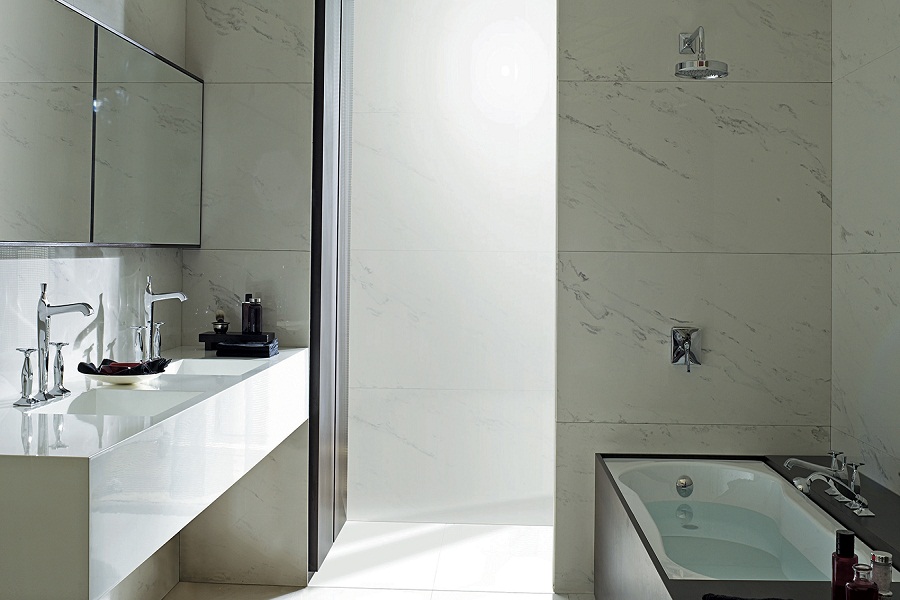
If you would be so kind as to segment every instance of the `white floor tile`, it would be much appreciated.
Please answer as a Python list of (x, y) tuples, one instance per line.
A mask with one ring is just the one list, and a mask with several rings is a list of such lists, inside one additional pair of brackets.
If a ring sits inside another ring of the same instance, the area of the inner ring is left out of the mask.
[(437, 564), (445, 530), (448, 526), (443, 524), (348, 522), (342, 530), (321, 568), (310, 580), (310, 587), (368, 588), (377, 589), (432, 590), (437, 570)]
[(448, 525), (440, 555), (433, 590), (500, 592), (517, 592), (533, 594), (552, 594), (552, 526), (463, 525)]
[(430, 600), (432, 592), (428, 590), (396, 590), (333, 588), (319, 588), (311, 587), (300, 589), (295, 588), (249, 585), (204, 584), (182, 582), (163, 600)]
[(592, 595), (573, 595), (569, 596), (550, 593), (480, 592), (448, 591), (434, 591), (430, 600), (594, 600)]

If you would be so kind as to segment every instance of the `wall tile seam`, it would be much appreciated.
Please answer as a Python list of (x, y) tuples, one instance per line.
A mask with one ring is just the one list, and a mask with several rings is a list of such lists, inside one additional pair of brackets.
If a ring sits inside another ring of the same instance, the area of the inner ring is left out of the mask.
[[(200, 248), (192, 248), (186, 249), (184, 254), (206, 252), (238, 252), (242, 253), (253, 252), (267, 252), (290, 253), (311, 254), (311, 250), (299, 249), (280, 249), (276, 248), (262, 249), (240, 248), (225, 248), (204, 247)], [(185, 260), (182, 257), (182, 262)]]
[(831, 85), (833, 82), (829, 80), (777, 80), (773, 81), (767, 80), (745, 80), (728, 78), (720, 81), (711, 82), (705, 81), (693, 81), (681, 79), (677, 79), (673, 77), (671, 80), (640, 80), (608, 79), (557, 79), (559, 84), (569, 83), (588, 84), (663, 84), (694, 85), (699, 86), (708, 85), (717, 86), (738, 84), (755, 85)]
[(299, 85), (312, 86), (314, 82), (310, 81), (209, 81), (200, 76), (203, 80), (205, 86), (252, 85)]
[[(837, 255), (832, 252), (749, 252), (727, 251), (688, 251), (624, 250), (605, 250), (583, 249), (557, 249), (557, 254), (608, 254), (647, 255), (717, 255), (740, 256), (800, 256), (831, 257)], [(867, 252), (862, 252), (861, 254), (874, 254)]]
[(855, 68), (837, 79), (833, 79), (833, 73), (832, 76), (832, 83), (836, 83), (841, 81), (845, 79), (849, 76), (861, 70), (866, 68), (876, 62), (899, 50), (900, 50), (900, 45), (899, 45), (879, 56)]
[(596, 421), (563, 421), (557, 420), (556, 423), (560, 425), (582, 425), (623, 426), (658, 426), (691, 427), (721, 427), (744, 428), (775, 427), (791, 428), (792, 429), (813, 427), (814, 428), (833, 429), (830, 424), (780, 422), (776, 424), (770, 423), (725, 423), (721, 422), (713, 423), (671, 421), (647, 422)]
[(459, 388), (437, 387), (408, 387), (390, 386), (386, 387), (382, 386), (354, 386), (350, 385), (347, 390), (370, 391), (395, 391), (428, 392), (432, 391), (443, 392), (463, 392), (472, 393), (476, 392), (491, 393), (503, 392), (506, 393), (522, 392), (556, 394), (556, 387), (550, 388), (501, 388), (497, 387), (493, 388)]
[(556, 249), (539, 249), (535, 250), (523, 249), (495, 250), (463, 249), (444, 249), (436, 248), (424, 249), (386, 248), (382, 249), (374, 248), (350, 248), (351, 252), (393, 253), (450, 254), (530, 254), (528, 255), (540, 254), (553, 255), (559, 251)]
[(832, 252), (832, 257), (849, 257), (872, 256), (889, 256), (900, 255), (900, 250), (896, 251), (864, 251), (846, 252)]
[(847, 431), (843, 428), (838, 426), (831, 426), (832, 429), (852, 439), (860, 444), (860, 445), (870, 449), (877, 454), (883, 454), (895, 458), (900, 458), (900, 453), (893, 453), (889, 448), (878, 449), (870, 442), (863, 440)]

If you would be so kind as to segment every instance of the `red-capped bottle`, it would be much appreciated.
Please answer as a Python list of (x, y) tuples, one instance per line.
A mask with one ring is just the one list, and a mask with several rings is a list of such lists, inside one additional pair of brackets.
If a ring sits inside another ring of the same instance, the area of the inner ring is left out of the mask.
[(832, 600), (847, 600), (846, 586), (854, 579), (853, 567), (858, 563), (858, 558), (854, 553), (855, 535), (851, 530), (836, 530), (836, 550), (832, 556)]

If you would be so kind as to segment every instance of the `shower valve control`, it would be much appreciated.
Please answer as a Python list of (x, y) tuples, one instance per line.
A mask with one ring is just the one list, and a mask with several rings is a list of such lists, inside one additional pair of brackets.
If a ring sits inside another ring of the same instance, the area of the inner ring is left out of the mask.
[(671, 331), (671, 347), (670, 360), (673, 365), (685, 365), (687, 373), (691, 373), (691, 365), (701, 365), (700, 358), (701, 354), (700, 329), (695, 327), (674, 327)]

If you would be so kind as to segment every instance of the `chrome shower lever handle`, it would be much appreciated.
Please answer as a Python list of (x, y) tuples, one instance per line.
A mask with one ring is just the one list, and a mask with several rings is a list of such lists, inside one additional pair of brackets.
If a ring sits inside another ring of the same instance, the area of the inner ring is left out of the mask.
[(691, 327), (674, 327), (671, 331), (671, 353), (670, 357), (672, 365), (679, 365), (683, 364), (686, 368), (687, 373), (691, 373), (691, 364), (697, 366), (701, 364), (699, 358), (701, 350), (700, 339), (700, 332), (699, 328)]
[(690, 338), (688, 337), (684, 342), (683, 346), (684, 350), (684, 361), (686, 368), (687, 373), (691, 373), (690, 349)]

